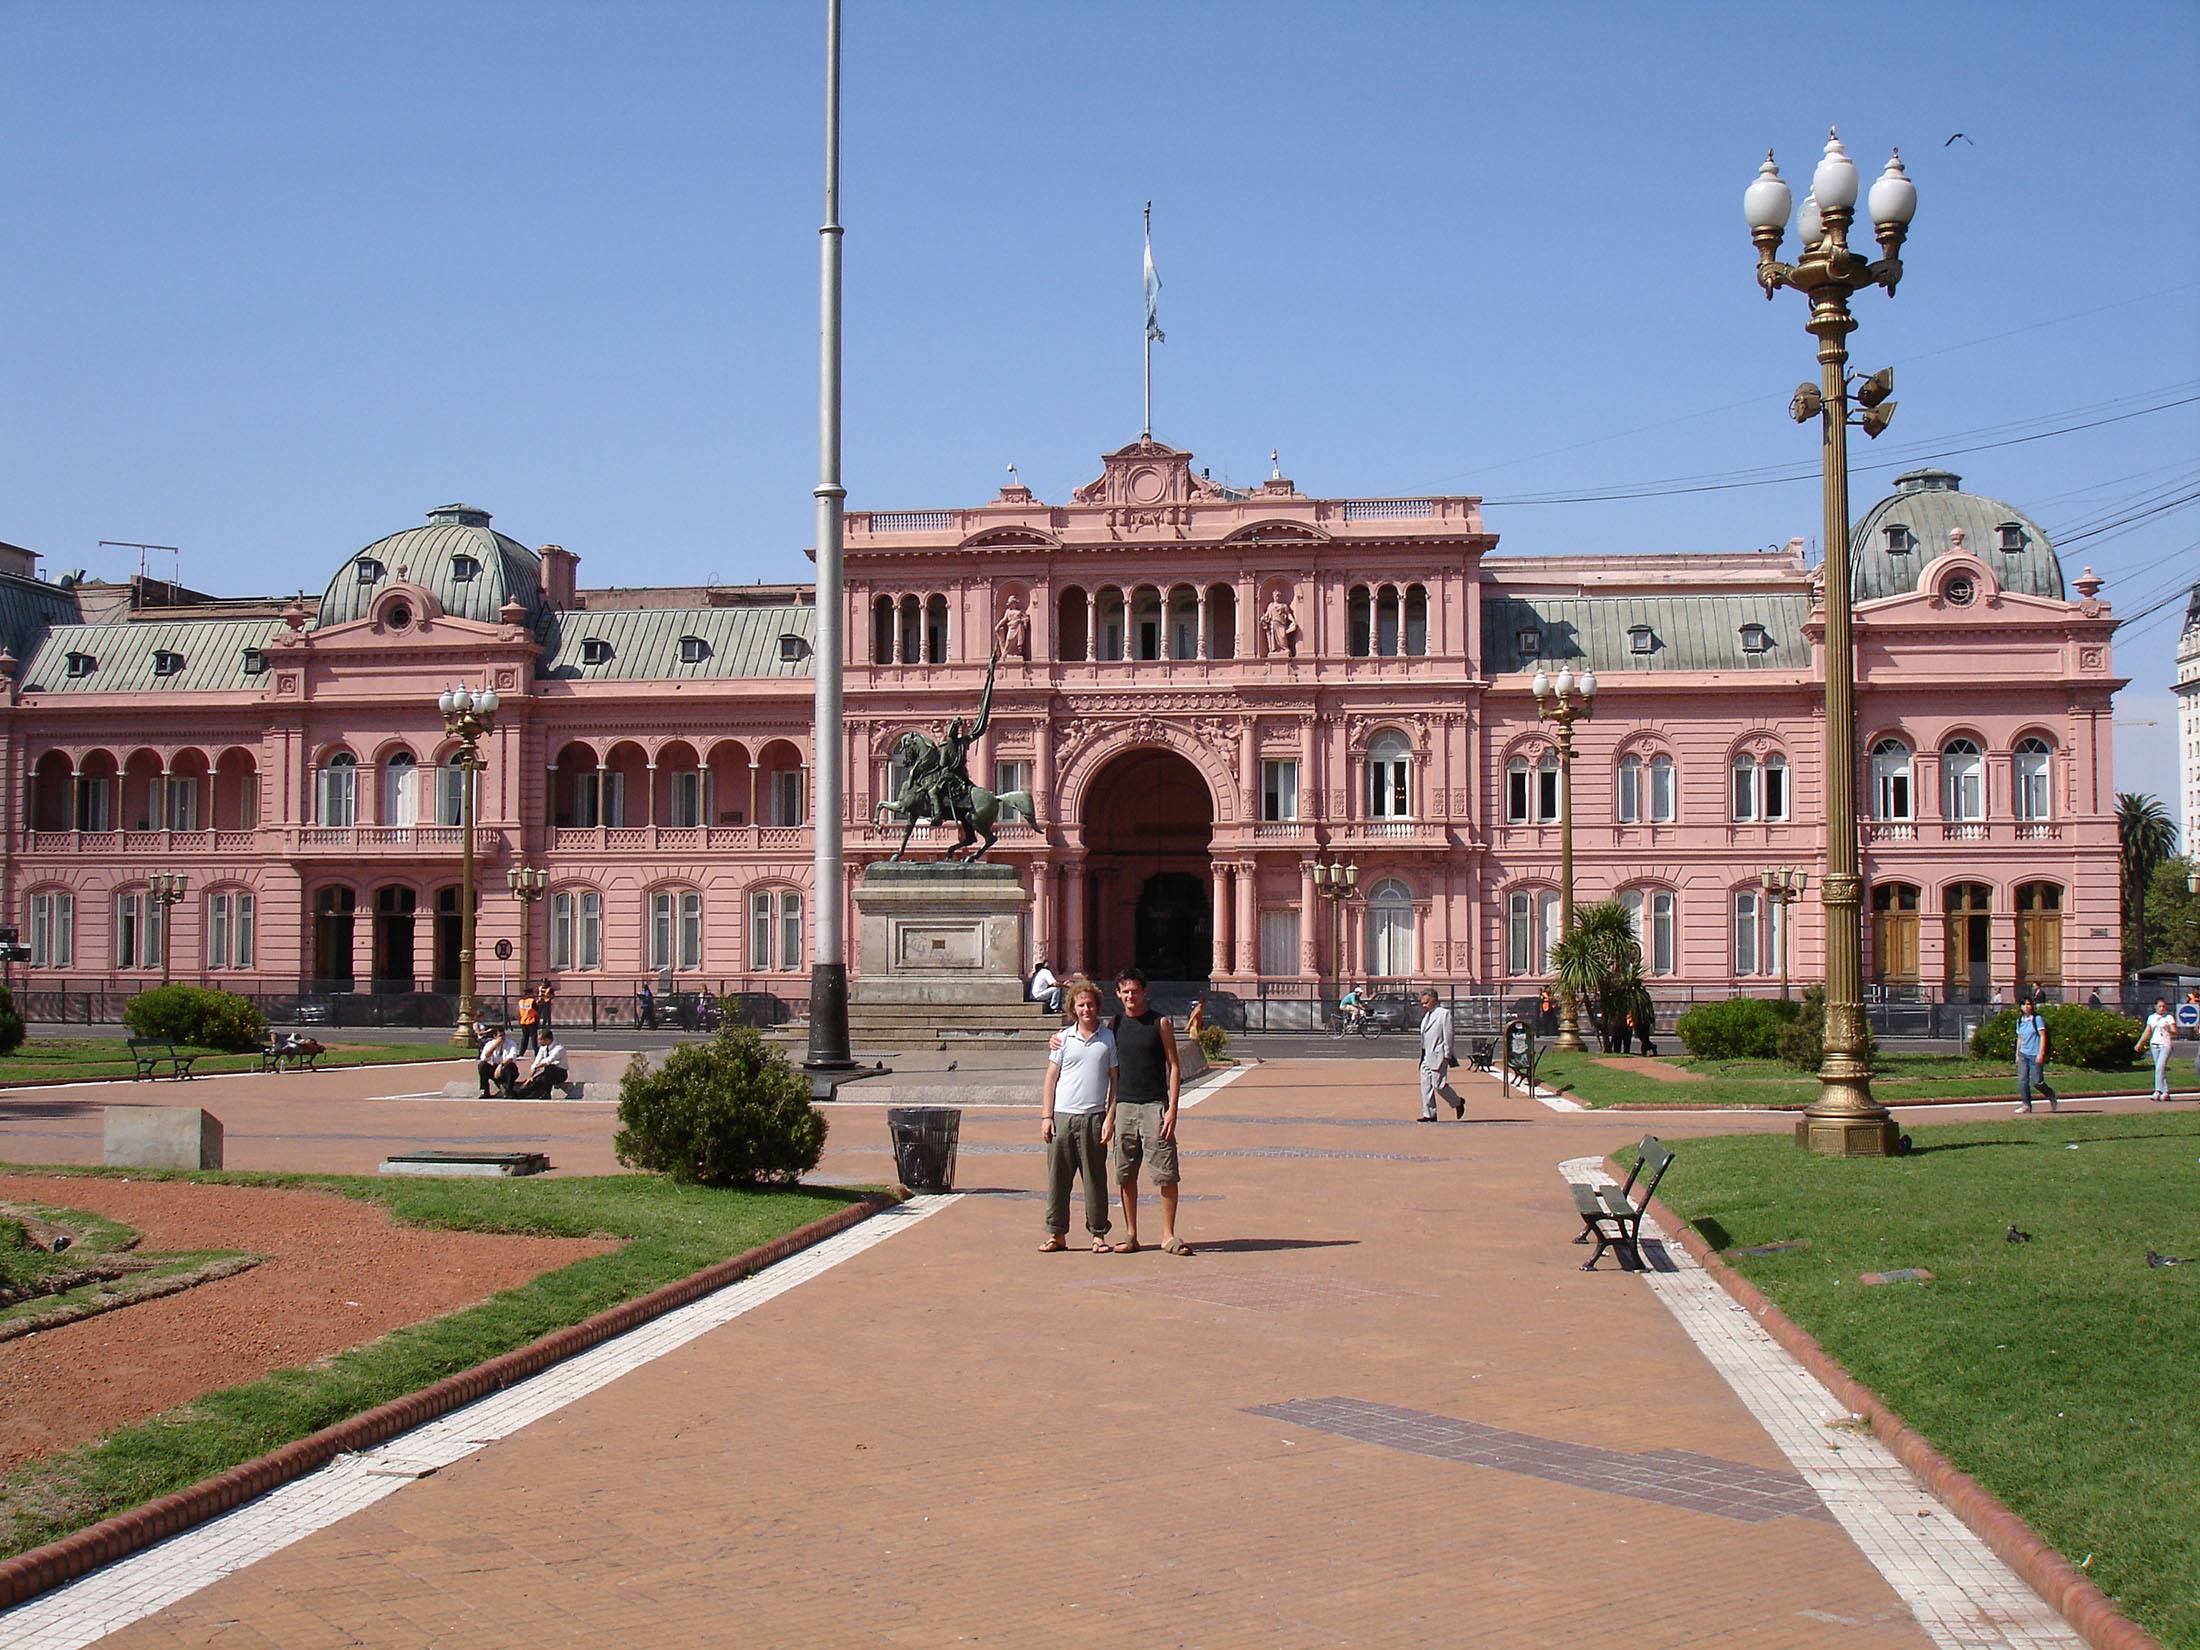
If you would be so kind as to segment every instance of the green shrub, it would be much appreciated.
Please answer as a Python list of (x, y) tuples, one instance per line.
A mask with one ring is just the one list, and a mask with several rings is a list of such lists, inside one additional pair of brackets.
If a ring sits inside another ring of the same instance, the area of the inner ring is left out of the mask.
[(13, 1004), (12, 993), (4, 986), (0, 986), (0, 1056), (12, 1053), (23, 1044), (26, 1034), (25, 1023)]
[(810, 1104), (807, 1080), (751, 1026), (728, 1026), (708, 1042), (682, 1045), (654, 1069), (638, 1054), (623, 1077), (615, 1151), (622, 1165), (666, 1174), (676, 1182), (721, 1186), (793, 1181), (818, 1163), (827, 1133), (826, 1119)]
[[(1825, 994), (1822, 984), (1807, 987), (1796, 1013), (1781, 1030), (1777, 1056), (1786, 1064), (1801, 1071), (1816, 1072), (1822, 1064), (1824, 1057)], [(1876, 1052), (1876, 1040), (1866, 1019), (1863, 1028), (1863, 1047), (1859, 1052), (1868, 1061)]]
[[(2047, 1003), (2038, 1006), (2047, 1027), (2049, 1063), (2110, 1072), (2132, 1068), (2139, 1058), (2134, 1048), (2142, 1029), (2138, 1022), (2108, 1010), (2081, 1004)], [(1985, 1061), (2014, 1062), (2017, 1011), (2013, 1007), (1992, 1015), (1975, 1030), (1969, 1046), (1971, 1056)]]
[(1796, 1004), (1760, 998), (1735, 998), (1726, 1001), (1696, 1004), (1676, 1020), (1674, 1031), (1690, 1054), (1707, 1059), (1778, 1059), (1780, 1032), (1799, 1012)]
[(1210, 1023), (1203, 1023), (1195, 1035), (1204, 1056), (1210, 1064), (1219, 1062), (1223, 1058), (1229, 1043), (1228, 1034), (1221, 1025)]
[(246, 998), (217, 989), (175, 984), (148, 989), (131, 998), (123, 1010), (124, 1023), (135, 1036), (221, 1050), (251, 1051), (264, 1045), (268, 1028), (264, 1014)]

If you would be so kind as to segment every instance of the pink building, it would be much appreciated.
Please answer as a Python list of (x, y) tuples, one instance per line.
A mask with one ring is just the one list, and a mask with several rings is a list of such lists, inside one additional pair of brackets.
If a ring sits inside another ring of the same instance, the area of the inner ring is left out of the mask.
[[(852, 876), (899, 838), (871, 821), (899, 734), (970, 712), (995, 643), (1005, 654), (973, 774), (1034, 793), (1039, 819), (1010, 826), (995, 853), (1033, 889), (1031, 947), (1075, 967), (1142, 966), (1244, 998), (1313, 999), (1336, 972), (1511, 995), (1539, 985), (1557, 920), (1559, 774), (1529, 686), (1536, 668), (1594, 666), (1603, 691), (1577, 733), (1573, 805), (1578, 899), (1619, 896), (1635, 911), (1661, 996), (1727, 994), (1821, 972), (1815, 880), (1786, 934), (1760, 873), (1822, 862), (1821, 612), (1800, 546), (1782, 552), (1501, 558), (1474, 498), (1312, 499), (1279, 475), (1247, 492), (1210, 482), (1184, 453), (1145, 441), (1106, 456), (1100, 477), (1055, 505), (1013, 485), (979, 508), (858, 512), (848, 517), (847, 856)], [(623, 1005), (640, 982), (803, 995), (810, 887), (810, 587), (580, 590), (572, 552), (528, 549), (453, 505), (342, 560), (319, 603), (187, 601), (0, 572), (0, 759), (8, 771), (4, 905), (32, 951), (31, 988), (132, 987), (159, 973), (164, 938), (174, 973), (271, 993), (443, 990), (456, 973), (460, 799), (435, 698), (452, 681), (493, 682), (503, 701), (478, 794), (483, 983), (494, 989), (500, 937), (576, 993)], [(2053, 547), (2028, 517), (1930, 470), (1908, 475), (1857, 526), (1858, 668), (1872, 978), (1898, 996), (2111, 988), (2118, 976), (2117, 848), (2108, 762), (2111, 618), (2090, 575), (2068, 597)], [(551, 875), (527, 936), (504, 873), (524, 862)], [(157, 870), (191, 878), (167, 936), (146, 879)], [(1316, 862), (1357, 866), (1354, 897), (1331, 903), (1317, 890)]]

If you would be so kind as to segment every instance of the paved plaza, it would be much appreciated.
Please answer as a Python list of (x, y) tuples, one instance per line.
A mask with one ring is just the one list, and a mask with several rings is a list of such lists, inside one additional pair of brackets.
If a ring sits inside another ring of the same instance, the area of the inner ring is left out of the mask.
[[(921, 1200), (678, 1316), (647, 1344), (610, 1347), (2, 1617), (0, 1650), (71, 1646), (440, 1647), (627, 1645), (1553, 1646), (1595, 1633), (1655, 1646), (2047, 1646), (2079, 1642), (1675, 1250), (1648, 1276), (1582, 1271), (1566, 1180), (1650, 1129), (1677, 1143), (1685, 1178), (1690, 1137), (1791, 1124), (1784, 1117), (1564, 1113), (1477, 1081), (1465, 1122), (1417, 1126), (1411, 1065), (1375, 1059), (1270, 1062), (1233, 1071), (1186, 1112), (1183, 1229), (1197, 1256), (1039, 1254), (1041, 1162), (1034, 1111), (966, 1111), (956, 1196)], [(608, 1101), (486, 1105), (431, 1097), (456, 1068), (420, 1067), (161, 1085), (224, 1116), (231, 1168), (369, 1169), (390, 1145), (544, 1146), (563, 1172), (610, 1169)], [(0, 1095), (0, 1158), (95, 1161), (103, 1087)], [(840, 1105), (820, 1178), (888, 1182), (893, 1170), (880, 1109)]]

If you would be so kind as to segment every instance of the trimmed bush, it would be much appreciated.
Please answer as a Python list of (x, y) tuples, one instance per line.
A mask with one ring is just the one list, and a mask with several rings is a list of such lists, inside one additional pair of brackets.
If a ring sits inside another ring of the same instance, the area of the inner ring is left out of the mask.
[(250, 1051), (265, 1045), (268, 1024), (262, 1012), (247, 998), (216, 989), (174, 984), (141, 991), (124, 1006), (123, 1019), (130, 1032), (141, 1038), (164, 1040), (217, 1050)]
[(1223, 1058), (1229, 1043), (1228, 1034), (1221, 1025), (1210, 1023), (1203, 1023), (1195, 1035), (1205, 1058), (1210, 1064), (1219, 1062)]
[[(2116, 1013), (2082, 1004), (2046, 1003), (2038, 1006), (2048, 1030), (2048, 1063), (2109, 1072), (2131, 1069), (2140, 1059), (2134, 1048), (2142, 1029), (2139, 1022)], [(1968, 1049), (1975, 1059), (2014, 1062), (2017, 1011), (2011, 1007), (1993, 1015), (1976, 1028)]]
[(724, 1027), (710, 1042), (682, 1045), (654, 1069), (637, 1053), (622, 1080), (615, 1154), (625, 1166), (665, 1174), (675, 1182), (715, 1186), (792, 1182), (819, 1162), (827, 1132), (827, 1120), (810, 1104), (807, 1080), (751, 1026)]
[(1780, 1058), (1780, 1033), (1800, 1013), (1796, 1003), (1757, 998), (1737, 998), (1692, 1006), (1676, 1020), (1674, 1030), (1690, 1054), (1711, 1060)]
[[(1813, 985), (1806, 988), (1797, 1013), (1781, 1030), (1777, 1055), (1786, 1065), (1812, 1073), (1819, 1069), (1824, 1059), (1825, 995), (1823, 985)], [(1877, 1044), (1867, 1019), (1863, 1027), (1862, 1056), (1868, 1061), (1876, 1052)]]
[(14, 1052), (24, 1043), (26, 1033), (25, 1023), (13, 1004), (12, 993), (4, 986), (0, 986), (0, 1057)]

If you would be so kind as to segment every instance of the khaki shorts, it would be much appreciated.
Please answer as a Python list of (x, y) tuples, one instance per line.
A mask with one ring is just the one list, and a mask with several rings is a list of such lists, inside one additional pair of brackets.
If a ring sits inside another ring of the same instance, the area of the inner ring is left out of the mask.
[(1173, 1138), (1164, 1139), (1160, 1132), (1168, 1108), (1165, 1103), (1117, 1103), (1113, 1152), (1114, 1175), (1118, 1183), (1128, 1185), (1137, 1179), (1141, 1162), (1150, 1163), (1152, 1182), (1157, 1186), (1173, 1186), (1180, 1180), (1177, 1144)]

